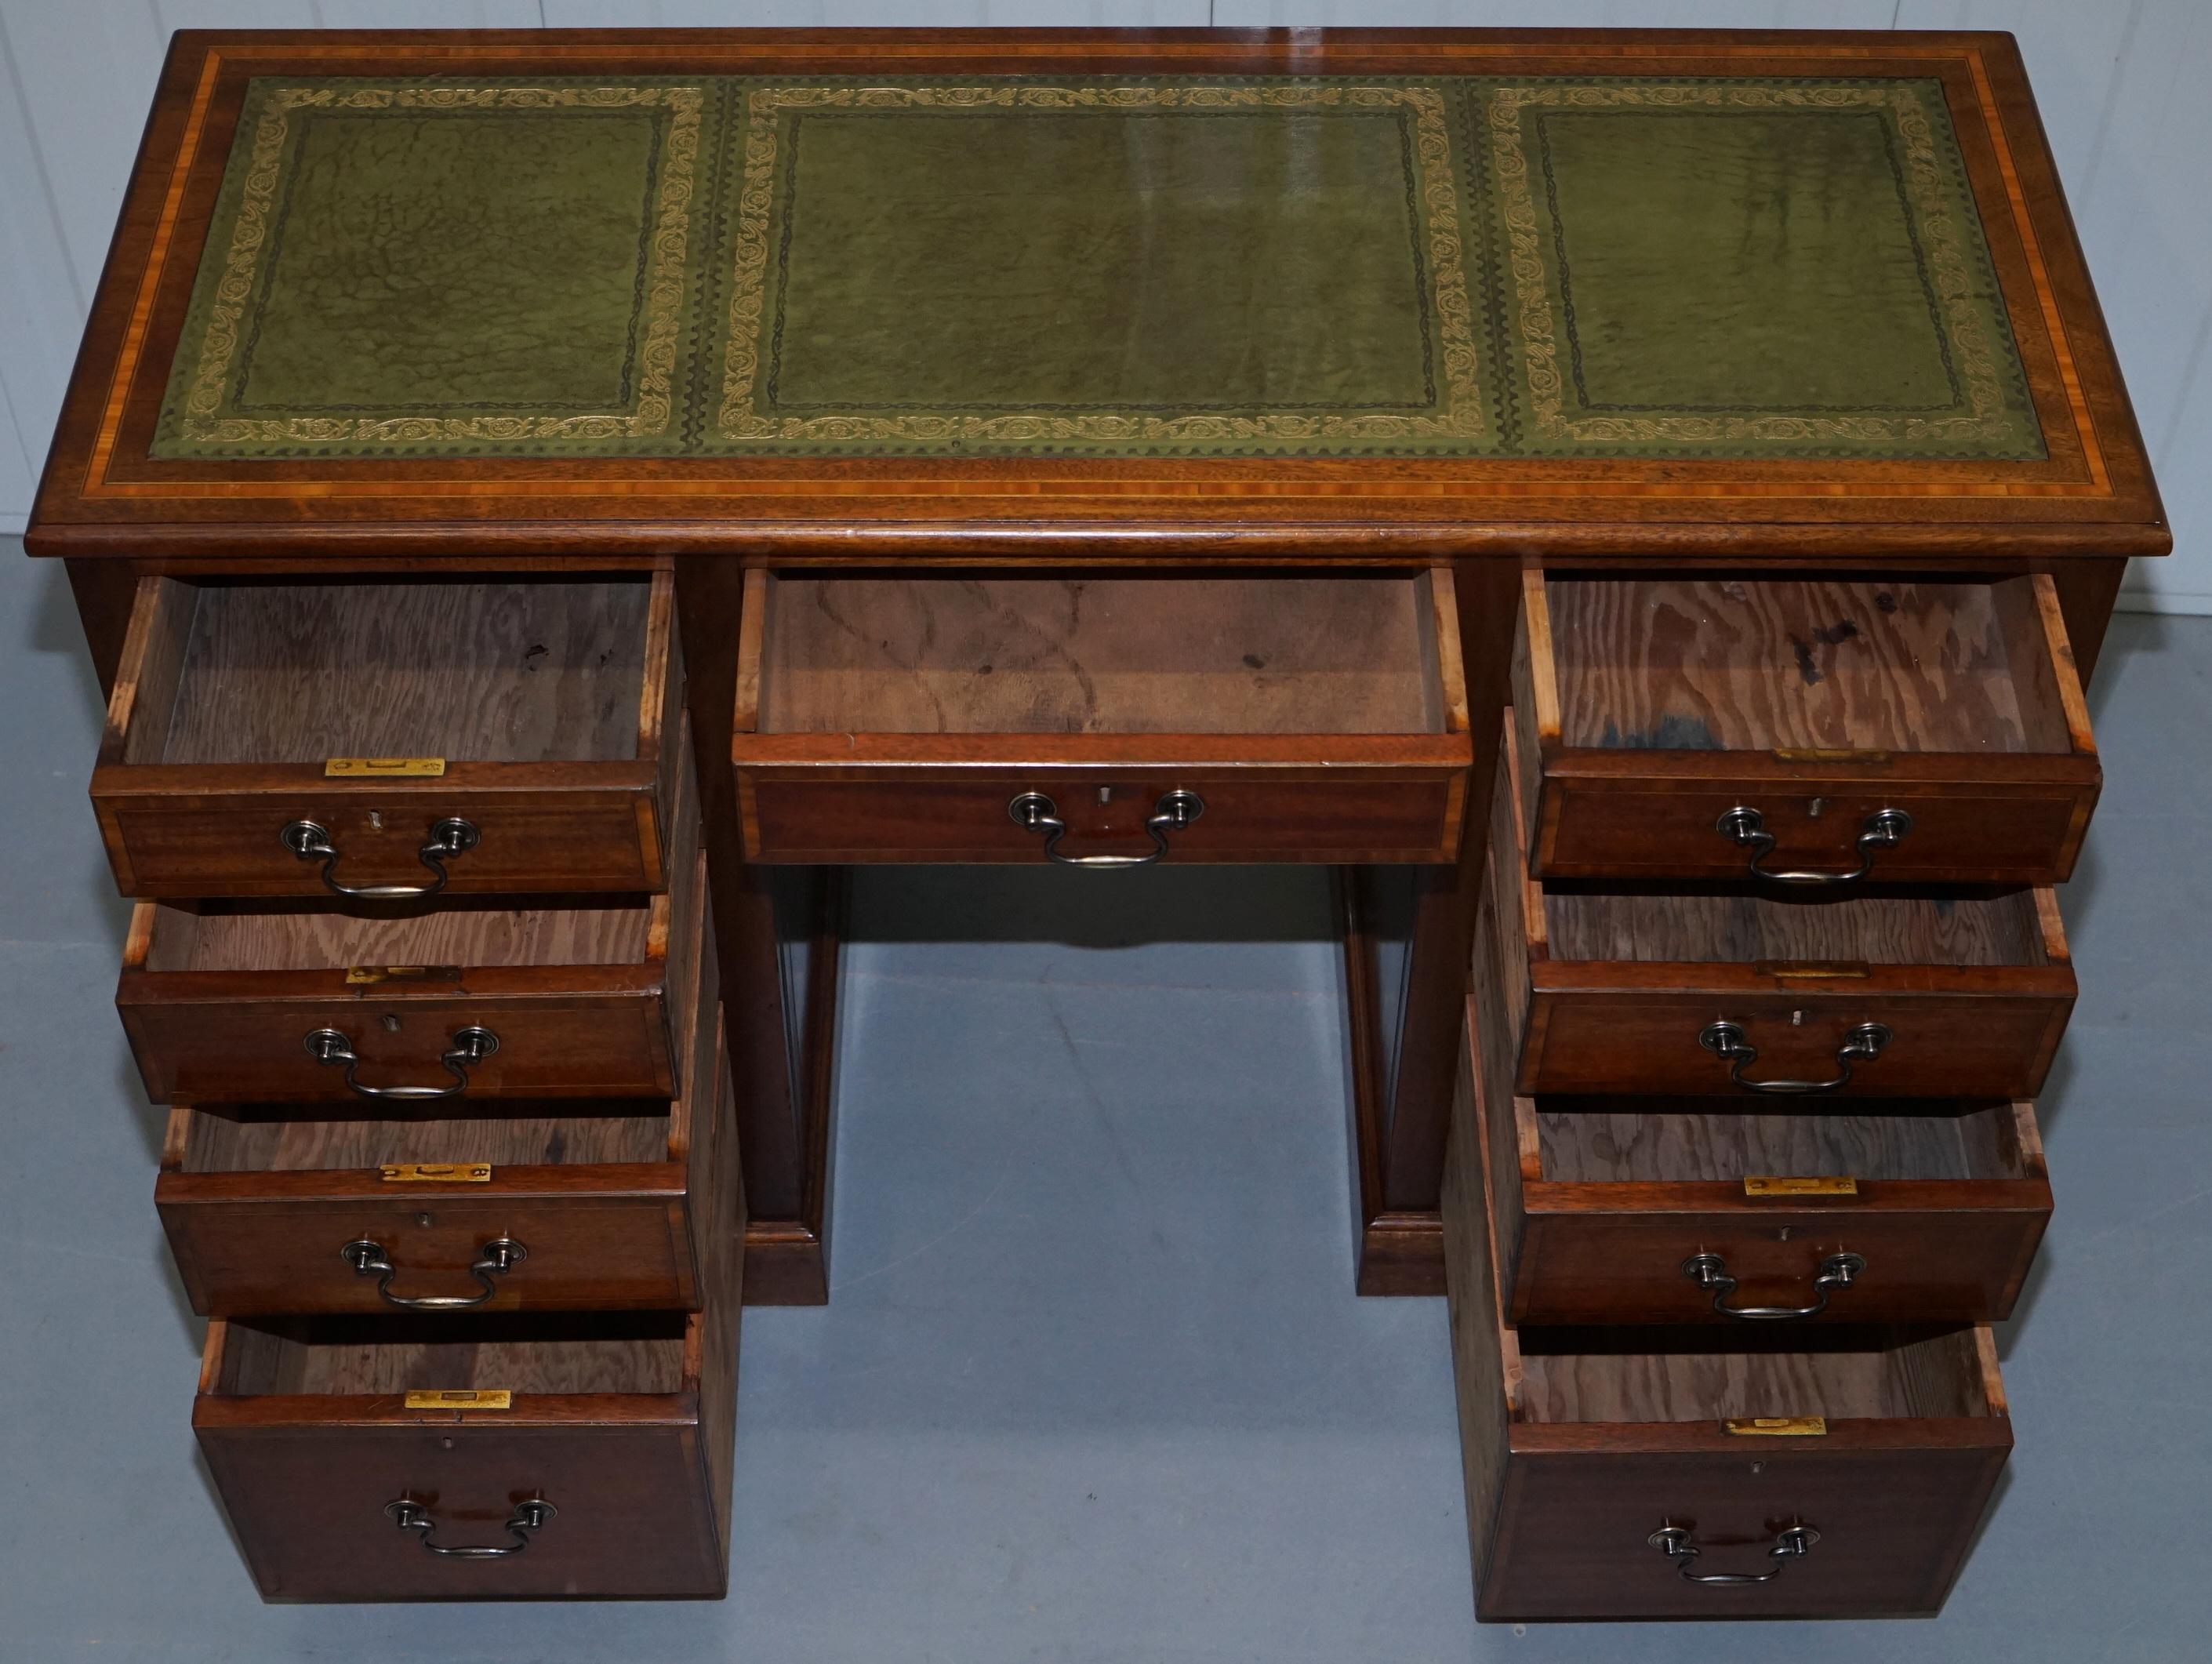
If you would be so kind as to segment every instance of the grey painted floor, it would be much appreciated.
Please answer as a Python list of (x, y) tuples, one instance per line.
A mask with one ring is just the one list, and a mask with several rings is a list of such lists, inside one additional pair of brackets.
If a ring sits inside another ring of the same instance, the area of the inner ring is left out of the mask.
[(2203, 1496), (2212, 1485), (2212, 621), (2120, 621), (2094, 701), (2110, 780), (2082, 872), (2064, 896), (2084, 993), (2044, 1116), (2059, 1211), (2028, 1295), (2002, 1341), (2019, 1448), (1980, 1546), (1941, 1620), (1876, 1625), (1477, 1628), (1473, 1619), (1442, 1301), (1360, 1302), (1351, 1294), (1338, 1007), (1319, 877), (1283, 870), (1093, 876), (935, 871), (869, 875), (860, 888), (847, 997), (832, 1305), (745, 1318), (732, 1592), (719, 1605), (264, 1608), (236, 1558), (187, 1430), (201, 1327), (185, 1309), (150, 1204), (157, 1131), (108, 1008), (124, 924), (83, 799), (100, 709), (60, 573), (0, 554), (0, 1661), (588, 1661), (1408, 1660), (1642, 1661), (2203, 1659), (2212, 1625)]

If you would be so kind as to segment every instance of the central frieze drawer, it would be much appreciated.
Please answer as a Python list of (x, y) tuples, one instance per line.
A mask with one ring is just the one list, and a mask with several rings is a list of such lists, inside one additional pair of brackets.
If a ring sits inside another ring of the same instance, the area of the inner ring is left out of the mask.
[(656, 890), (666, 883), (682, 681), (670, 577), (642, 574), (588, 582), (249, 582), (144, 578), (138, 591), (90, 791), (118, 887), (130, 896), (408, 896)]
[(1054, 859), (1103, 867), (1169, 861), (1446, 862), (1456, 856), (1471, 755), (1455, 595), (1449, 569), (1375, 575), (1224, 578), (747, 575), (733, 748), (747, 854), (767, 862), (1017, 862)]

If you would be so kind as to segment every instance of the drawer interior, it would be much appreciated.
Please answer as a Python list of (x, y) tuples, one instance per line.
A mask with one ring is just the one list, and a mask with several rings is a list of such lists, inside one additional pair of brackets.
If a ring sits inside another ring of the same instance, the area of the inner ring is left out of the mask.
[(641, 756), (641, 734), (656, 720), (665, 639), (656, 640), (652, 579), (644, 576), (586, 582), (206, 583), (150, 579), (139, 600), (145, 632), (118, 761), (142, 764), (319, 763), (332, 756), (428, 756), (482, 762), (629, 762)]
[(461, 967), (632, 964), (645, 962), (666, 938), (668, 904), (665, 896), (638, 896), (585, 907), (520, 908), (467, 897), (442, 898), (437, 910), (373, 918), (313, 902), (229, 901), (140, 905), (140, 917), (147, 920), (143, 968), (153, 972), (314, 970), (350, 967)]
[(1974, 1329), (1838, 1328), (1794, 1331), (1787, 1351), (1775, 1349), (1772, 1337), (1699, 1328), (1522, 1328), (1517, 1331), (1522, 1374), (1516, 1418), (1527, 1422), (1663, 1423), (1748, 1418), (1899, 1418), (1986, 1417), (2004, 1414), (2002, 1399), (1992, 1394)]
[(1856, 895), (1831, 899), (1748, 892), (1665, 890), (1553, 882), (1543, 885), (1544, 924), (1550, 956), (1556, 960), (1673, 963), (1758, 963), (1894, 965), (2037, 966), (2065, 961), (2064, 942), (2046, 890), (1934, 896)]
[(515, 1115), (390, 1119), (303, 1119), (290, 1107), (240, 1106), (219, 1110), (179, 1105), (174, 1111), (175, 1170), (184, 1173), (340, 1171), (408, 1163), (542, 1167), (672, 1162), (670, 1113), (564, 1116)]
[(2008, 1102), (1946, 1113), (1913, 1113), (1940, 1107), (1904, 1103), (1897, 1114), (1711, 1114), (1701, 1100), (1518, 1099), (1514, 1100), (1520, 1148), (1537, 1151), (1542, 1181), (1561, 1182), (1733, 1182), (1749, 1176), (1848, 1177), (1863, 1180), (1984, 1181), (2040, 1176), (2044, 1166), (2030, 1110)]
[(673, 1394), (684, 1388), (686, 1316), (680, 1313), (486, 1314), (471, 1317), (465, 1339), (456, 1339), (452, 1319), (396, 1316), (228, 1321), (208, 1391), (219, 1396), (388, 1394), (412, 1390), (477, 1389), (538, 1394)]
[(1464, 726), (1464, 696), (1449, 572), (1363, 576), (1207, 578), (805, 575), (750, 574), (741, 666), (740, 727), (757, 691), (751, 726), (758, 732), (1430, 734)]
[(1797, 749), (1945, 753), (2067, 753), (2072, 747), (2062, 669), (2033, 577), (1982, 582), (1758, 579), (1571, 577), (1545, 580), (1561, 744), (1577, 748), (1754, 750)]

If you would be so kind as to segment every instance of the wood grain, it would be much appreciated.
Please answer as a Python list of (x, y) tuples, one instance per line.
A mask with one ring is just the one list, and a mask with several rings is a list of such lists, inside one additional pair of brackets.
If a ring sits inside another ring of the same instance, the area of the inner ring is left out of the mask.
[(1522, 1098), (1515, 1102), (1516, 1117), (1533, 1122), (1545, 1181), (1592, 1183), (1735, 1181), (1751, 1175), (1848, 1176), (1865, 1180), (1966, 1180), (2019, 1178), (2024, 1170), (2013, 1133), (2014, 1109), (2010, 1104), (1948, 1114), (1730, 1114), (1712, 1112), (1708, 1100), (1627, 1100), (1606, 1108), (1607, 1100), (1577, 1100), (1570, 1108)]
[(484, 1315), (471, 1319), (461, 1339), (451, 1318), (410, 1316), (231, 1321), (231, 1334), (258, 1333), (263, 1339), (250, 1349), (227, 1348), (215, 1390), (219, 1395), (390, 1395), (419, 1388), (506, 1388), (519, 1394), (667, 1394), (682, 1389), (684, 1318), (681, 1314), (639, 1313), (617, 1315)]
[(2038, 966), (2047, 963), (2033, 891), (1990, 896), (1854, 896), (1812, 899), (1756, 893), (1699, 893), (1573, 889), (1547, 885), (1543, 897), (1551, 956), (1556, 961), (1605, 961), (1626, 963), (1821, 963), (1870, 965)]
[(179, 764), (319, 762), (331, 756), (423, 756), (484, 762), (626, 761), (637, 757), (650, 585), (630, 580), (597, 582), (209, 585), (198, 586), (189, 642), (173, 691), (174, 715), (166, 738), (134, 736), (125, 762)]
[(887, 578), (784, 576), (769, 580), (765, 659), (758, 680), (763, 732), (1120, 733), (1432, 733), (1444, 731), (1444, 701), (1427, 585), (1419, 578)]
[(149, 903), (154, 923), (144, 968), (151, 973), (289, 971), (364, 966), (549, 966), (643, 963), (647, 958), (655, 914), (667, 911), (665, 899), (640, 897), (617, 906), (518, 907), (495, 901), (456, 897), (434, 910), (374, 918), (310, 902), (209, 902), (194, 910), (182, 904)]
[[(1534, 872), (1547, 878), (1640, 878), (1749, 881), (1753, 853), (1764, 869), (1845, 874), (1861, 864), (1856, 841), (1883, 810), (1909, 817), (1905, 837), (1874, 853), (1875, 881), (1946, 884), (2061, 882), (2071, 873), (2102, 780), (2054, 579), (2041, 572), (1979, 583), (1851, 580), (1775, 570), (1697, 580), (1589, 574), (1567, 581), (1525, 573), (1511, 695), (1521, 756), (1523, 835)], [(1757, 811), (1773, 847), (1748, 853), (1723, 825), (1741, 807)], [(1582, 716), (1579, 732), (1559, 733), (1557, 683), (1569, 672)], [(1553, 590), (1585, 635), (1554, 643)], [(1795, 750), (1790, 737), (1818, 733), (1856, 742)]]
[(1492, 1218), (1485, 1198), (1497, 1192), (1476, 1105), (1481, 1054), (1464, 1051), (1443, 1162), (1441, 1206), (1450, 1340), (1462, 1448), (1466, 1515), (1478, 1591), (1485, 1582), (1510, 1462), (1511, 1424), (1517, 1414), (1521, 1386), (1519, 1351), (1511, 1333), (1502, 1327), (1504, 1299)]
[[(553, 583), (568, 606), (507, 604), (537, 586), (459, 576), (445, 584), (380, 584), (365, 572), (349, 583), (272, 586), (244, 574), (210, 585), (151, 574), (142, 580), (112, 694), (92, 795), (118, 887), (130, 896), (327, 896), (319, 863), (298, 859), (277, 834), (295, 819), (322, 825), (341, 853), (332, 877), (349, 884), (425, 882), (420, 852), (434, 822), (459, 816), (479, 830), (476, 847), (447, 862), (448, 895), (640, 890), (663, 886), (678, 750), (670, 723), (683, 687), (683, 655), (672, 639), (673, 581), (665, 572), (598, 583)], [(490, 756), (452, 758), (436, 777), (331, 778), (323, 774), (327, 756), (387, 755), (398, 738), (484, 747)], [(211, 610), (238, 629), (216, 629), (206, 677), (183, 675), (185, 642)], [(169, 755), (177, 722), (200, 732), (187, 756)], [(307, 597), (288, 610), (269, 597)], [(334, 629), (327, 664), (316, 656)]]
[(1748, 750), (1809, 748), (1918, 752), (2067, 752), (2069, 738), (2052, 688), (2041, 628), (1996, 598), (2018, 590), (2033, 607), (2029, 579), (1987, 585), (1885, 580), (1844, 581), (1759, 576), (1740, 579), (1605, 579), (1547, 581), (1563, 744), (1595, 748)]
[[(1822, 1416), (1837, 1419), (1972, 1417), (1991, 1412), (1979, 1394), (1979, 1365), (1970, 1329), (1931, 1335), (1869, 1336), (1857, 1330), (1793, 1331), (1786, 1351), (1768, 1336), (1700, 1329), (1603, 1330), (1524, 1330), (1521, 1335), (1523, 1416), (1531, 1421), (1614, 1423), (1706, 1422), (1732, 1418)], [(1813, 1350), (1807, 1340), (1814, 1334), (1827, 1344)]]
[[(1497, 1198), (1519, 1160), (1511, 1136), (1486, 1140), (1480, 1068), (1483, 975), (1479, 973), (1470, 1061), (1447, 1156), (1445, 1205), (1453, 1343), (1477, 1610), (1482, 1619), (1836, 1616), (1934, 1611), (1951, 1584), (2012, 1442), (1987, 1330), (1840, 1328), (1784, 1336), (1693, 1328), (1528, 1329), (1501, 1326)], [(1700, 1568), (1759, 1570), (1779, 1521), (1813, 1523), (1826, 1552), (1771, 1585), (1720, 1593), (1685, 1584), (1646, 1541), (1662, 1521), (1691, 1527), (1708, 1557)], [(1747, 1413), (1830, 1416), (1823, 1437), (1754, 1440), (1729, 1436), (1719, 1418)], [(1489, 1180), (1494, 1205), (1486, 1209), (1476, 1168)]]
[(522, 1114), (390, 1120), (305, 1119), (294, 1108), (237, 1107), (223, 1111), (180, 1107), (173, 1113), (184, 1119), (179, 1171), (187, 1173), (311, 1172), (368, 1169), (396, 1163), (459, 1163), (488, 1162), (497, 1167), (570, 1166), (669, 1161), (671, 1122), (667, 1114), (532, 1116)]

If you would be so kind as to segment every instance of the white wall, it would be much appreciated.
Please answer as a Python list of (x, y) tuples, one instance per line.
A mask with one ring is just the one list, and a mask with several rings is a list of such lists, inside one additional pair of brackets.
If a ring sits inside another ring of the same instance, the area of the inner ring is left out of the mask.
[(21, 529), (169, 30), (188, 27), (465, 27), (890, 24), (1724, 26), (2008, 28), (2019, 36), (2176, 530), (2177, 554), (2164, 562), (2137, 562), (2127, 604), (2212, 613), (2212, 197), (2202, 178), (2212, 146), (2212, 106), (2202, 82), (2212, 64), (2212, 4), (2203, 0), (0, 0), (0, 533)]

